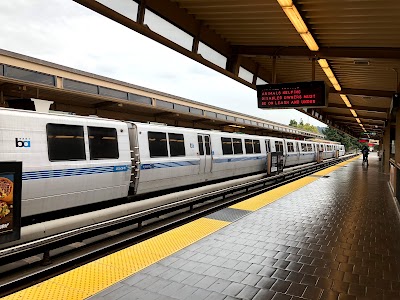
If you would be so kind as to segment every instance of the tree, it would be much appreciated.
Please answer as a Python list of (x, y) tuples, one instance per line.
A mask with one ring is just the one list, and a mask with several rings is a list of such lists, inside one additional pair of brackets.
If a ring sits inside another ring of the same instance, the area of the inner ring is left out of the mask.
[(325, 139), (332, 141), (336, 141), (341, 143), (341, 144), (345, 146), (346, 151), (348, 151), (354, 149), (361, 149), (363, 145), (363, 144), (359, 143), (357, 139), (346, 134), (342, 133), (331, 127), (327, 127), (324, 131), (323, 134), (325, 135)]
[(291, 119), (289, 123), (289, 126), (296, 127), (298, 126), (298, 124), (296, 120), (292, 119)]
[(308, 123), (304, 123), (302, 119), (300, 119), (299, 124), (296, 120), (292, 119), (291, 119), (289, 123), (289, 126), (295, 127), (300, 129), (315, 133), (319, 133), (318, 129), (317, 127), (312, 125)]

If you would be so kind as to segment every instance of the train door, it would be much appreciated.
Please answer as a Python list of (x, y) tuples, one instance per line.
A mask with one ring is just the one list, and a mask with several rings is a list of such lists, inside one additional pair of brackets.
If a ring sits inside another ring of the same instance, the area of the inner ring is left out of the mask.
[(211, 172), (212, 168), (212, 161), (211, 148), (210, 135), (202, 134), (198, 134), (198, 142), (200, 161), (199, 173), (202, 174)]
[(269, 138), (268, 140), (265, 140), (266, 149), (266, 153), (270, 153), (271, 151), (271, 146)]

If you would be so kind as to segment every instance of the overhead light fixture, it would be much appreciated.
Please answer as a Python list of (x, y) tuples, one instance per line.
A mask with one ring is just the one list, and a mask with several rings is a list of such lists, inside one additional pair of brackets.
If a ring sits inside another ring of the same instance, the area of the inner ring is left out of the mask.
[(293, 4), (292, 0), (277, 0), (281, 7), (289, 7), (293, 5)]
[(329, 65), (326, 59), (319, 59), (318, 62), (322, 69), (323, 68), (329, 68)]
[(335, 77), (332, 71), (329, 67), (325, 68), (322, 68), (326, 75), (329, 79), (331, 78), (335, 78)]
[(340, 91), (341, 91), (341, 86), (338, 84), (333, 84), (333, 85), (335, 89), (335, 90)]
[(351, 108), (352, 106), (346, 95), (342, 94), (340, 94), (340, 96), (345, 104), (346, 104), (347, 107)]
[(361, 122), (359, 118), (356, 118), (356, 120), (360, 125)]
[(302, 18), (299, 13), (297, 9), (297, 8), (293, 5), (289, 7), (287, 6), (282, 7), (285, 13), (299, 34), (304, 34), (308, 32), (308, 29)]
[(350, 109), (350, 111), (355, 118), (357, 118), (357, 115), (354, 109)]
[(312, 35), (309, 31), (306, 24), (305, 23), (297, 9), (292, 0), (277, 0), (279, 4), (282, 8), (285, 13), (298, 33), (299, 33), (306, 44), (311, 51), (318, 51), (319, 47), (315, 41), (313, 36)]
[(359, 123), (360, 127), (364, 128), (363, 127), (363, 124)]
[(328, 78), (332, 84), (332, 85), (336, 85), (334, 84), (338, 85), (338, 82), (335, 77), (331, 77), (329, 78)]
[(308, 33), (302, 33), (300, 34), (303, 40), (311, 51), (317, 51), (319, 50), (319, 46), (318, 46), (310, 32), (306, 32)]

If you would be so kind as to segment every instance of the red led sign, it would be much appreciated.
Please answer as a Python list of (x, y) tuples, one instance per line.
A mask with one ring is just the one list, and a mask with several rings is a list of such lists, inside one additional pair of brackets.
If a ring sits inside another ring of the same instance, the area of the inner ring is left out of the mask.
[(310, 82), (302, 82), (292, 83), (274, 84), (258, 85), (257, 88), (258, 108), (266, 109), (269, 108), (290, 108), (313, 107), (326, 107), (326, 103), (327, 97), (325, 83), (324, 81), (314, 81)]

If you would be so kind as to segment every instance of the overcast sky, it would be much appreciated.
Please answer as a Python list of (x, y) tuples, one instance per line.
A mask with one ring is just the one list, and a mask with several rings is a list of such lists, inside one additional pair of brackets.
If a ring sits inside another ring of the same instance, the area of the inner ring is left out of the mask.
[(317, 126), (326, 126), (326, 125), (304, 114), (292, 109), (288, 110), (261, 110), (257, 108), (257, 102), (256, 91), (240, 83), (202, 65), (170, 49), (92, 11), (70, 0), (1, 0), (0, 5), (0, 47), (4, 49), (74, 68), (190, 99), (196, 101), (259, 117), (284, 124), (288, 124), (290, 119), (303, 120)]

